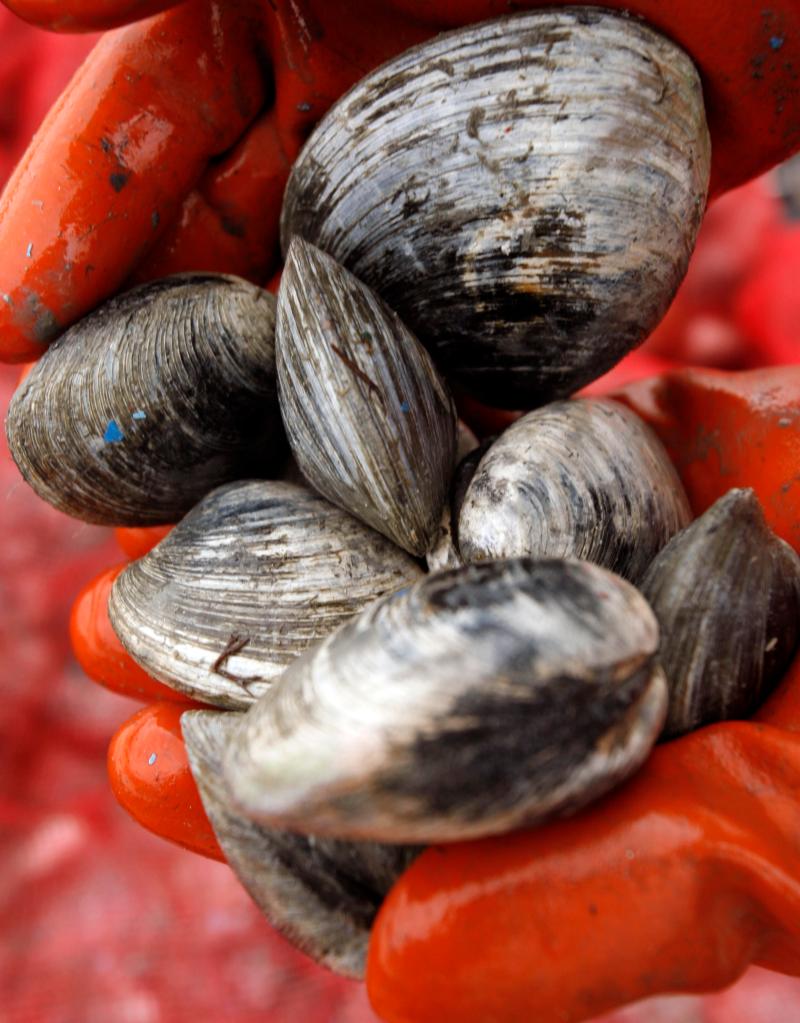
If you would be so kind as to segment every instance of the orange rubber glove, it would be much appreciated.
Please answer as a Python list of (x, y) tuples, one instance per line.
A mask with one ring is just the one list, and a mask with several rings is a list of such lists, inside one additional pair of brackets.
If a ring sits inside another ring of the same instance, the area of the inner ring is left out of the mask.
[[(662, 992), (713, 990), (733, 982), (751, 961), (789, 974), (800, 971), (800, 671), (799, 655), (781, 686), (753, 721), (716, 724), (658, 748), (634, 780), (573, 819), (486, 840), (429, 848), (392, 890), (374, 925), (367, 980), (374, 1007), (386, 1023), (426, 1023), (452, 1017), (470, 1023), (492, 1019), (502, 1023), (579, 1021), (639, 998)], [(732, 486), (753, 486), (775, 531), (800, 549), (800, 489), (795, 485), (800, 467), (800, 369), (800, 365), (740, 373), (680, 369), (630, 386), (615, 394), (655, 426), (680, 472), (697, 515)], [(221, 857), (192, 778), (180, 732), (181, 698), (142, 675), (111, 632), (105, 608), (114, 568), (87, 586), (73, 610), (72, 639), (78, 658), (92, 677), (130, 695), (169, 697), (169, 701), (147, 706), (117, 732), (108, 751), (111, 784), (120, 802), (143, 826), (202, 854)], [(117, 531), (121, 543), (139, 555), (163, 535), (163, 529)]]
[[(792, 834), (798, 755), (785, 721), (793, 716), (784, 687), (765, 711), (774, 723), (719, 725), (664, 747), (623, 791), (581, 817), (534, 832), (427, 852), (401, 880), (377, 921), (369, 969), (371, 995), (387, 1021), (451, 1017), (469, 1019), (577, 1019), (659, 990), (708, 989), (731, 981), (750, 958), (789, 971), (798, 962), (791, 913)], [(264, 281), (277, 268), (277, 214), (287, 171), (310, 127), (345, 88), (381, 61), (444, 28), (507, 13), (501, 0), (395, 0), (390, 4), (242, 0), (190, 2), (105, 37), (49, 117), (0, 200), (0, 298), (0, 359), (33, 359), (62, 329), (126, 283), (187, 269), (222, 270)], [(688, 49), (703, 77), (714, 150), (713, 188), (717, 193), (752, 176), (800, 147), (800, 11), (792, 0), (771, 5), (679, 2), (608, 0), (606, 5), (635, 11)], [(109, 757), (116, 794), (153, 830), (209, 855), (219, 855), (191, 778), (177, 727), (181, 703), (148, 707), (116, 734)], [(472, 949), (448, 927), (462, 907), (475, 927)], [(119, 0), (104, 25), (136, 16)], [(35, 19), (34, 1), (14, 0), (18, 9)], [(425, 874), (445, 862), (435, 891)], [(601, 953), (604, 936), (626, 940)], [(141, 696), (152, 685), (133, 672)], [(633, 925), (638, 898), (644, 923)], [(64, 3), (61, 11), (79, 11), (84, 5)], [(74, 625), (79, 653), (84, 630)]]

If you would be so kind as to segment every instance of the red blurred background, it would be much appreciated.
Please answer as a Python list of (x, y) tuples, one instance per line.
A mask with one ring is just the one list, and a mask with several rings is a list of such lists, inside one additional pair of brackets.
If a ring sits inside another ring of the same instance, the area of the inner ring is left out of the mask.
[[(86, 681), (70, 654), (67, 638), (68, 609), (79, 588), (101, 568), (121, 558), (109, 532), (77, 523), (43, 504), (23, 485), (2, 438), (0, 447), (0, 741), (0, 1018), (10, 1023), (193, 1023), (197, 1019), (244, 1023), (368, 1023), (374, 1019), (361, 986), (335, 978), (294, 951), (266, 924), (226, 867), (174, 848), (136, 827), (114, 803), (105, 778), (105, 753), (109, 736), (138, 706)], [(800, 222), (790, 222), (774, 176), (755, 182), (722, 199), (709, 214), (687, 281), (667, 318), (651, 341), (613, 373), (614, 383), (655, 372), (673, 362), (697, 362), (730, 368), (795, 361), (800, 334)], [(47, 109), (94, 42), (92, 37), (52, 36), (25, 26), (0, 6), (0, 185), (6, 179)], [(604, 1023), (786, 1023), (800, 1019), (800, 981), (753, 969), (731, 990), (707, 998), (663, 997), (605, 1018)], [(0, 406), (4, 413), (19, 371), (0, 366)]]

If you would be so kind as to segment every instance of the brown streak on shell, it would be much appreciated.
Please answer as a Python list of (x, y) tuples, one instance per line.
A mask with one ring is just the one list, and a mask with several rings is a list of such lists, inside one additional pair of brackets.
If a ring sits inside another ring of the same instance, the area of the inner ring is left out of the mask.
[(269, 475), (272, 461), (284, 446), (277, 406), (274, 354), (275, 300), (269, 293), (236, 277), (211, 274), (184, 274), (145, 285), (114, 298), (75, 325), (49, 349), (25, 379), (12, 400), (6, 425), (11, 452), (25, 479), (40, 496), (60, 510), (83, 520), (106, 525), (150, 525), (175, 522), (213, 487), (243, 476)]
[(456, 424), (455, 407), (427, 352), (378, 297), (323, 253), (297, 238), (290, 249), (279, 292), (277, 322), (277, 363), (281, 410), (290, 445), (300, 470), (316, 490), (416, 556), (423, 556), (434, 543), (454, 464)]
[(412, 558), (377, 533), (307, 489), (275, 481), (240, 481), (215, 490), (196, 506), (153, 550), (123, 571), (113, 585), (108, 609), (113, 628), (132, 657), (153, 677), (194, 698), (216, 706), (241, 709), (254, 701), (296, 656), (376, 598), (419, 579), (423, 573)]

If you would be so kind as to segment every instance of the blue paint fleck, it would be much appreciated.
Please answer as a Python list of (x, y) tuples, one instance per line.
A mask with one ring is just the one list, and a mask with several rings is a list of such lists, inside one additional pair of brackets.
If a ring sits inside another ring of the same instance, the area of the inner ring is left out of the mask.
[(771, 48), (775, 51), (779, 50), (783, 46), (785, 39), (781, 36), (771, 36), (769, 43)]
[(400, 405), (400, 411), (407, 414), (410, 410), (410, 404), (404, 400)]
[(150, 756), (148, 760), (148, 764), (151, 766), (155, 763), (157, 758), (157, 754), (155, 752), (150, 754)]
[(123, 439), (124, 435), (117, 423), (113, 420), (110, 420), (107, 426), (103, 439), (107, 443), (111, 443), (120, 441)]
[(388, 600), (392, 601), (402, 596), (408, 592), (410, 588), (409, 586), (405, 586), (391, 594)]
[(137, 410), (133, 412), (132, 417), (133, 420), (142, 420), (146, 419), (146, 413), (142, 410)]

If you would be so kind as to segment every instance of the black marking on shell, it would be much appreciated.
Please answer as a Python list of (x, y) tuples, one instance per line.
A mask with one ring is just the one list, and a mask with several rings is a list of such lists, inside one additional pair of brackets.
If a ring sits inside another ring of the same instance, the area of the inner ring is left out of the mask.
[(457, 532), (459, 551), (466, 562), (517, 556), (582, 558), (601, 564), (636, 583), (657, 553), (675, 533), (689, 523), (691, 516), (686, 493), (659, 439), (641, 419), (624, 406), (602, 398), (552, 403), (517, 420), (491, 445), (474, 474), (462, 503)]
[(420, 851), (416, 847), (359, 842), (354, 843), (296, 834), (255, 824), (233, 809), (223, 781), (222, 764), (225, 746), (237, 724), (237, 714), (192, 710), (180, 718), (192, 770), (205, 809), (229, 865), (272, 925), (297, 947), (323, 965), (346, 976), (362, 978), (371, 924), (389, 888)]
[(274, 481), (240, 481), (209, 493), (153, 550), (123, 571), (114, 583), (109, 603), (110, 620), (124, 647), (149, 674), (176, 689), (209, 704), (237, 709), (251, 705), (296, 656), (377, 598), (421, 578), (422, 572), (413, 559), (379, 534), (304, 487)]
[(433, 352), (442, 366), (482, 399), (509, 408), (527, 407), (567, 395), (604, 372), (647, 335), (663, 315), (684, 274), (705, 205), (711, 155), (699, 77), (687, 54), (643, 23), (611, 12), (570, 9), (528, 12), (447, 32), (401, 55), (365, 77), (326, 114), (295, 163), (285, 195), (281, 226), (284, 252), (295, 235), (315, 243), (376, 290)]
[(225, 767), (232, 797), (250, 817), (296, 830), (386, 841), (445, 841), (499, 832), (574, 810), (608, 790), (642, 764), (663, 723), (666, 695), (662, 672), (655, 659), (659, 633), (651, 610), (633, 587), (603, 569), (583, 562), (515, 560), (474, 565), (439, 573), (374, 604), (291, 665), (271, 691), (248, 712), (230, 744)]
[(746, 717), (756, 709), (781, 678), (800, 639), (800, 559), (791, 547), (771, 532), (753, 490), (732, 489), (686, 529), (677, 534), (654, 560), (641, 582), (641, 589), (656, 613), (662, 633), (660, 657), (671, 693), (665, 735), (676, 735), (715, 721)]
[(46, 353), (26, 377), (12, 400), (6, 425), (10, 449), (25, 479), (41, 497), (66, 513), (91, 522), (109, 525), (149, 525), (176, 521), (213, 487), (243, 476), (267, 475), (285, 445), (278, 415), (274, 359), (274, 298), (263, 290), (232, 276), (186, 273), (147, 284), (112, 299), (67, 331)]
[(455, 458), (456, 415), (452, 400), (425, 350), (379, 298), (326, 255), (297, 238), (290, 251), (279, 291), (277, 326), (277, 362), (282, 416), (290, 445), (302, 473), (315, 489), (413, 554), (423, 556), (435, 540)]

